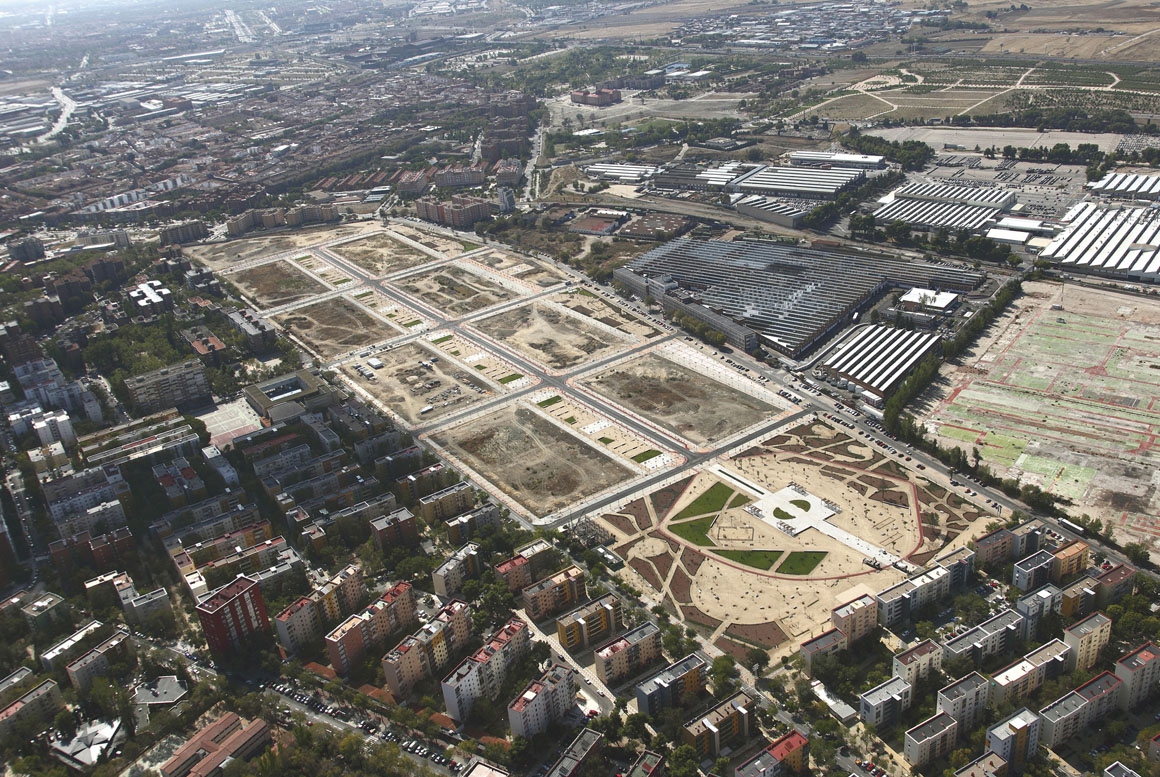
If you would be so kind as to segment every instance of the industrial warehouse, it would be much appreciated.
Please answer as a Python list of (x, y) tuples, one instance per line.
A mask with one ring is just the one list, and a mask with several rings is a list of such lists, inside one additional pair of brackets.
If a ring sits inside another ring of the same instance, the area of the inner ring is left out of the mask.
[(832, 381), (839, 382), (840, 388), (848, 388), (850, 383), (862, 389), (863, 398), (876, 405), (893, 391), (919, 361), (938, 348), (940, 339), (937, 334), (880, 326), (870, 326), (856, 331), (827, 357), (819, 370)]
[(1069, 226), (1042, 251), (1041, 256), (1068, 269), (1090, 272), (1138, 281), (1154, 282), (1160, 279), (1160, 212), (1153, 208), (1112, 208), (1089, 202), (1082, 202), (1072, 207), (1062, 220)]
[(882, 224), (900, 221), (916, 229), (931, 230), (942, 228), (952, 231), (963, 229), (978, 231), (996, 220), (1015, 204), (1015, 193), (1006, 190), (987, 187), (973, 187), (928, 183), (912, 183), (904, 186), (884, 198), (885, 205), (874, 212), (876, 220)]
[(676, 310), (698, 319), (723, 332), (730, 343), (750, 351), (758, 342), (795, 359), (827, 339), (837, 328), (889, 287), (972, 290), (983, 280), (976, 272), (889, 256), (815, 249), (763, 241), (700, 241), (682, 238), (650, 251), (614, 273), (614, 278), (639, 296), (656, 298), (666, 310)]
[(1088, 185), (1092, 193), (1123, 199), (1138, 199), (1155, 200), (1160, 198), (1160, 175), (1154, 175), (1131, 173), (1109, 173), (1099, 181)]
[[(760, 195), (828, 200), (836, 198), (840, 193), (858, 185), (866, 179), (866, 169), (872, 169), (870, 162), (860, 161), (860, 167), (821, 166), (814, 167), (801, 165), (783, 166), (748, 164), (732, 161), (704, 169), (694, 165), (678, 165), (664, 170), (638, 165), (612, 164), (592, 164), (585, 169), (589, 177), (622, 183), (638, 183), (650, 178), (657, 189), (679, 191), (720, 191), (735, 194)], [(876, 158), (858, 156), (859, 160)]]

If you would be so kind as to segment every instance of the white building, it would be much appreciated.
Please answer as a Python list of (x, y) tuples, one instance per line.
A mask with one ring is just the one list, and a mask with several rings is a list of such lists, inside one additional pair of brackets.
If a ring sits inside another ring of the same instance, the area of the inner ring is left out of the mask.
[(555, 663), (542, 677), (528, 685), (508, 706), (508, 719), (513, 736), (522, 736), (529, 739), (545, 730), (553, 723), (562, 719), (575, 704), (577, 689), (575, 673), (572, 669)]

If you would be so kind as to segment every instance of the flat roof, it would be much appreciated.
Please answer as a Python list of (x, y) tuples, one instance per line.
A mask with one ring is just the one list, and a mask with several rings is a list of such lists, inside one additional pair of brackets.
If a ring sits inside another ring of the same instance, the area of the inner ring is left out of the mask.
[(937, 736), (957, 725), (956, 719), (944, 712), (940, 712), (919, 724), (906, 732), (906, 737), (919, 741), (924, 741)]

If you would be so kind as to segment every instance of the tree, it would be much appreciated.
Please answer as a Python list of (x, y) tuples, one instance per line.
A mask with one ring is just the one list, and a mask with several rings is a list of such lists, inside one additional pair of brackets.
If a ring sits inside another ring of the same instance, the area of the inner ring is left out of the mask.
[(62, 739), (69, 740), (75, 735), (77, 727), (76, 720), (74, 713), (67, 709), (62, 709), (56, 715), (53, 723), (54, 727), (61, 735)]
[(757, 666), (758, 674), (766, 668), (767, 668), (770, 660), (768, 651), (758, 648), (750, 648), (746, 654), (746, 665), (751, 668)]
[(667, 760), (667, 773), (672, 777), (699, 777), (699, 759), (696, 751), (689, 743), (678, 747), (672, 751)]
[(1150, 553), (1148, 547), (1142, 543), (1138, 542), (1134, 542), (1123, 545), (1123, 552), (1132, 563), (1138, 566), (1142, 566), (1147, 565), (1150, 561)]
[(720, 698), (733, 692), (736, 686), (736, 680), (738, 673), (735, 661), (731, 655), (725, 654), (714, 659), (710, 671), (710, 676), (714, 689), (715, 695)]

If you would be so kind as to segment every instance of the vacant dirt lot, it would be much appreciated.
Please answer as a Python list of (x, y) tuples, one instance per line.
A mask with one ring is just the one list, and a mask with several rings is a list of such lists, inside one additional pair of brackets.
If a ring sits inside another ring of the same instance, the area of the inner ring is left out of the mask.
[(614, 352), (627, 342), (589, 324), (579, 317), (550, 304), (535, 302), (474, 322), (474, 326), (487, 335), (512, 347), (551, 370), (563, 370)]
[(490, 280), (453, 265), (436, 268), (433, 272), (410, 276), (395, 283), (399, 288), (453, 317), (464, 315), (512, 298), (514, 294)]
[(553, 297), (553, 301), (561, 304), (580, 314), (642, 339), (648, 339), (661, 334), (658, 330), (606, 299), (584, 288), (565, 291)]
[(643, 416), (696, 444), (705, 445), (725, 439), (780, 411), (780, 409), (654, 354), (647, 354), (634, 361), (621, 364), (582, 381), (591, 388), (611, 400), (624, 405)]
[(262, 257), (306, 248), (360, 233), (377, 227), (372, 222), (337, 226), (322, 226), (294, 231), (286, 231), (264, 236), (245, 238), (219, 243), (184, 247), (185, 254), (215, 270), (226, 269), (231, 265), (251, 261)]
[(567, 280), (568, 276), (561, 271), (542, 261), (496, 249), (492, 249), (472, 256), (471, 259), (496, 271), (513, 277), (530, 284), (542, 287), (549, 287)]
[(391, 223), (391, 230), (399, 234), (417, 242), (449, 258), (454, 258), (468, 251), (476, 249), (480, 246), (469, 241), (463, 241), (426, 231), (413, 225), (401, 223)]
[(433, 260), (430, 256), (415, 248), (391, 236), (390, 232), (380, 232), (361, 239), (336, 246), (331, 250), (361, 267), (377, 278), (391, 273), (420, 265)]
[[(468, 407), (493, 394), (492, 390), (478, 377), (454, 362), (440, 356), (433, 350), (417, 343), (411, 343), (391, 350), (376, 353), (375, 357), (383, 362), (383, 367), (373, 371), (376, 380), (368, 380), (354, 371), (355, 364), (344, 365), (342, 371), (347, 377), (411, 424), (426, 423)], [(420, 412), (426, 407), (432, 407), (427, 413)], [(363, 360), (358, 363), (370, 367)]]
[(349, 300), (339, 297), (314, 304), (274, 317), (274, 321), (284, 326), (324, 359), (328, 359), (355, 348), (374, 343), (398, 334), (400, 330), (371, 316)]
[(277, 261), (228, 275), (227, 279), (254, 302), (261, 310), (304, 299), (326, 291), (326, 287), (307, 275), (287, 261)]
[(532, 410), (518, 405), (510, 405), (455, 428), (433, 434), (433, 441), (446, 448), (536, 516), (544, 516), (602, 491), (629, 478), (630, 470), (567, 432)]

